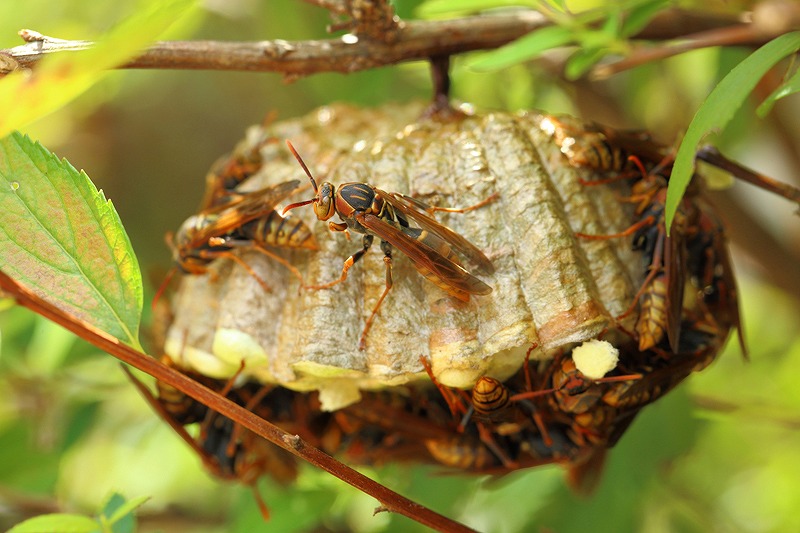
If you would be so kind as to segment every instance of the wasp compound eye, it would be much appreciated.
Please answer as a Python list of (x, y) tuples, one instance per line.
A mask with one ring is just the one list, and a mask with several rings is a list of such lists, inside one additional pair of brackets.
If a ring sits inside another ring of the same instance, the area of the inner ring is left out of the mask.
[(333, 198), (334, 198), (334, 186), (330, 183), (326, 182), (321, 185), (318, 194), (318, 201), (314, 203), (314, 211), (317, 218), (324, 221), (330, 219), (335, 213)]

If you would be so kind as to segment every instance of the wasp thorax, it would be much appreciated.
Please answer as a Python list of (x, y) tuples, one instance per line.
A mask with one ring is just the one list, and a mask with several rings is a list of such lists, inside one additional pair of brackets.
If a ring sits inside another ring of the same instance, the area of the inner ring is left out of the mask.
[(317, 198), (313, 206), (316, 217), (320, 220), (324, 221), (330, 219), (335, 213), (333, 198), (335, 193), (335, 186), (329, 182), (324, 182), (321, 185), (317, 194)]
[(175, 236), (175, 243), (178, 248), (190, 241), (195, 233), (203, 227), (204, 223), (204, 218), (196, 215), (192, 215), (183, 222), (179, 228)]

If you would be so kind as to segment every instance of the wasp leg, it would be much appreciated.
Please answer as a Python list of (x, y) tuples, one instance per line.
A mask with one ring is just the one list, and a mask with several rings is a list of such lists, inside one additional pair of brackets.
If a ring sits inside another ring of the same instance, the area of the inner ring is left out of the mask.
[(519, 464), (509, 457), (509, 456), (497, 443), (494, 438), (490, 429), (485, 424), (478, 422), (476, 425), (481, 442), (500, 460), (503, 466), (511, 470), (519, 468)]
[(384, 253), (384, 261), (386, 269), (386, 274), (385, 289), (374, 307), (370, 316), (366, 322), (359, 341), (359, 349), (364, 350), (366, 346), (366, 336), (383, 301), (389, 292), (393, 285), (392, 274), (392, 259), (391, 255), (392, 249), (391, 244), (385, 241), (381, 241), (381, 248)]
[(345, 281), (349, 270), (369, 249), (373, 241), (374, 236), (366, 234), (362, 240), (362, 249), (357, 252), (346, 259), (343, 266), (341, 277), (337, 280), (321, 285), (305, 286), (306, 289), (315, 290), (327, 289)]
[(647, 226), (655, 224), (656, 221), (654, 216), (648, 216), (635, 223), (622, 232), (613, 234), (600, 235), (588, 234), (577, 232), (573, 233), (576, 237), (591, 240), (605, 240), (617, 238), (622, 238), (631, 235), (640, 229)]
[(301, 287), (305, 286), (304, 285), (304, 281), (299, 271), (292, 265), (288, 261), (265, 248), (254, 244), (253, 249), (267, 256), (276, 261), (282, 265), (286, 268), (299, 280)]
[(235, 262), (245, 269), (262, 287), (267, 292), (272, 292), (271, 288), (248, 264), (235, 254), (225, 251), (201, 251), (200, 257), (205, 258), (214, 259), (222, 257), (227, 258)]
[(446, 207), (428, 206), (427, 211), (431, 214), (438, 211), (453, 213), (466, 213), (480, 208), (498, 199), (500, 195), (498, 193), (494, 193), (482, 201), (465, 208), (454, 208)]
[(456, 418), (460, 413), (465, 415), (469, 411), (459, 397), (448, 388), (440, 384), (434, 375), (432, 369), (430, 362), (423, 356), (420, 356), (419, 360), (432, 382), (437, 388), (450, 409), (451, 413)]

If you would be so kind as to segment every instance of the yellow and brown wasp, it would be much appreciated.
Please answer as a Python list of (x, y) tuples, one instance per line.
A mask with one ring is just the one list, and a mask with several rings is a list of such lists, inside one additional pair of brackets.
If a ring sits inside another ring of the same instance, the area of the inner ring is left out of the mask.
[[(206, 176), (206, 190), (200, 206), (200, 212), (230, 200), (229, 194), (241, 184), (259, 171), (263, 165), (264, 161), (260, 151), (262, 147), (279, 142), (278, 137), (268, 136), (254, 146), (244, 149), (238, 147), (231, 153), (217, 159), (212, 165)], [(265, 117), (261, 125), (265, 128), (275, 120), (277, 113), (271, 111)]]
[[(328, 181), (318, 186), (307, 166), (288, 140), (289, 148), (302, 167), (311, 182), (315, 195), (313, 199), (288, 205), (283, 212), (312, 203), (316, 217), (323, 222), (338, 214), (343, 223), (328, 222), (331, 231), (352, 231), (363, 234), (362, 248), (345, 261), (340, 278), (332, 282), (308, 287), (312, 289), (326, 289), (345, 281), (348, 271), (369, 249), (375, 237), (380, 239), (386, 267), (385, 290), (379, 298), (364, 326), (359, 342), (359, 348), (364, 350), (366, 337), (379, 308), (392, 286), (392, 251), (395, 247), (406, 255), (420, 274), (452, 296), (463, 301), (469, 301), (469, 295), (484, 295), (491, 292), (492, 288), (466, 270), (456, 255), (456, 251), (467, 259), (480, 274), (492, 274), (494, 269), (489, 259), (475, 245), (429, 216), (426, 211), (446, 210), (452, 212), (466, 212), (494, 200), (494, 196), (466, 209), (432, 208), (410, 197), (397, 193), (388, 193), (365, 183), (345, 183), (337, 188)], [(417, 228), (410, 226), (409, 218), (421, 227)]]
[(226, 201), (218, 204), (186, 219), (174, 237), (168, 235), (168, 243), (172, 250), (175, 266), (158, 291), (159, 296), (177, 268), (188, 274), (202, 274), (206, 272), (210, 263), (218, 258), (227, 258), (242, 266), (267, 291), (271, 290), (268, 284), (244, 261), (233, 251), (244, 249), (257, 251), (279, 262), (303, 283), (302, 277), (298, 270), (287, 261), (269, 250), (267, 246), (298, 249), (318, 250), (314, 236), (302, 221), (282, 216), (275, 210), (275, 205), (287, 197), (299, 187), (299, 181), (293, 180), (251, 192), (243, 193), (229, 192)]

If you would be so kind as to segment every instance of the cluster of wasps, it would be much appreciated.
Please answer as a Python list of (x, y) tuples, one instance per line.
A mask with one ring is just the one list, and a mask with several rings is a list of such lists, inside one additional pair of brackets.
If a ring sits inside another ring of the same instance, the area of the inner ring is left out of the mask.
[[(556, 462), (568, 467), (568, 479), (577, 490), (589, 490), (596, 481), (606, 450), (617, 442), (642, 407), (658, 399), (692, 373), (711, 363), (733, 327), (745, 354), (736, 287), (721, 220), (703, 194), (701, 183), (695, 179), (682, 201), (669, 236), (664, 221), (666, 191), (671, 170), (670, 150), (643, 133), (620, 131), (544, 115), (540, 126), (560, 149), (566, 164), (586, 170), (585, 188), (616, 181), (627, 183), (622, 202), (633, 204), (633, 219), (627, 231), (608, 235), (574, 234), (578, 240), (630, 238), (643, 264), (643, 281), (628, 310), (617, 319), (636, 313), (635, 328), (614, 337), (620, 363), (605, 376), (590, 378), (580, 371), (568, 349), (549, 361), (528, 361), (506, 382), (483, 376), (470, 392), (439, 385), (426, 360), (420, 362), (432, 379), (425, 385), (411, 384), (380, 392), (365, 392), (360, 402), (334, 412), (323, 412), (317, 393), (300, 393), (278, 386), (218, 380), (185, 371), (203, 384), (327, 452), (359, 464), (406, 460), (489, 474)], [(296, 180), (244, 193), (238, 188), (262, 166), (258, 148), (221, 159), (210, 171), (202, 207), (169, 240), (177, 269), (188, 275), (205, 274), (211, 261), (233, 260), (269, 291), (269, 285), (237, 254), (237, 250), (257, 250), (284, 265), (306, 290), (325, 290), (346, 281), (349, 269), (366, 254), (377, 236), (384, 256), (386, 285), (364, 326), (359, 343), (362, 350), (381, 304), (392, 287), (393, 250), (401, 250), (421, 275), (453, 297), (465, 301), (493, 290), (474, 274), (492, 275), (492, 262), (469, 240), (434, 220), (436, 210), (465, 213), (496, 200), (496, 195), (466, 209), (432, 207), (404, 194), (383, 191), (366, 183), (318, 184), (293, 145), (286, 143), (313, 187), (313, 198), (280, 208), (279, 204), (301, 188)], [(135, 382), (159, 414), (189, 443), (215, 475), (252, 485), (267, 473), (282, 482), (289, 482), (298, 474), (294, 457), (174, 389), (159, 383), (155, 394)], [(306, 285), (300, 272), (273, 248), (304, 249), (311, 253), (319, 247), (310, 229), (287, 212), (311, 204), (317, 220), (328, 221), (330, 231), (362, 234), (362, 247), (345, 261), (339, 278), (324, 284)], [(700, 153), (705, 160), (728, 170), (740, 168), (710, 149)], [(191, 436), (183, 426), (200, 423), (199, 435)], [(342, 222), (329, 221), (336, 214)]]

